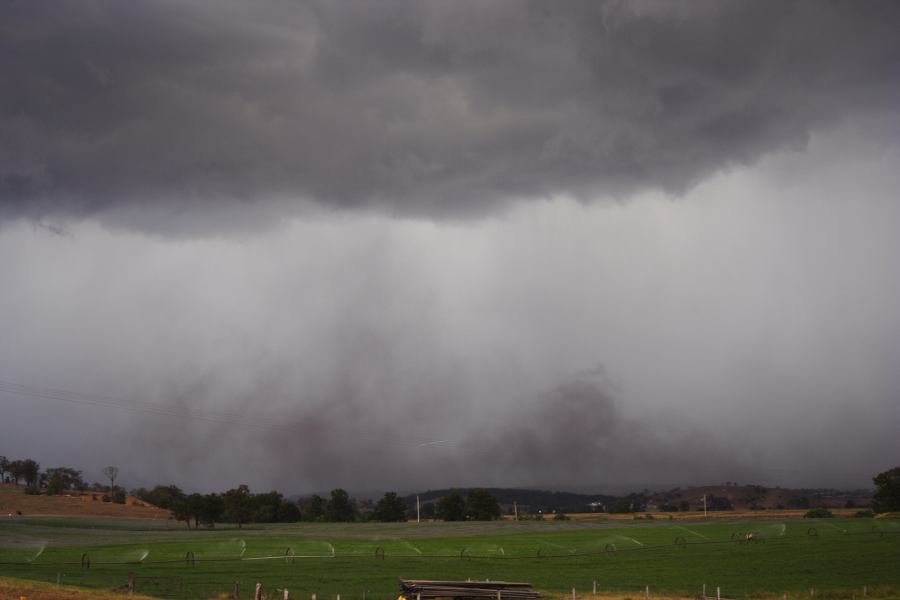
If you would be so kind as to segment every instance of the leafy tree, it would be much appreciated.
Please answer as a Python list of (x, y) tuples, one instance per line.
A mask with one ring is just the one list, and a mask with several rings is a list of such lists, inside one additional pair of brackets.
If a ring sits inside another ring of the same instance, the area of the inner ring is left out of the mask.
[(33, 487), (37, 485), (40, 473), (40, 464), (31, 459), (25, 459), (19, 462), (21, 463), (20, 470), (20, 475), (25, 481), (26, 485)]
[(260, 523), (269, 523), (277, 521), (278, 511), (283, 500), (283, 495), (276, 491), (271, 491), (267, 493), (257, 494), (253, 496), (253, 521)]
[(301, 520), (301, 513), (300, 509), (296, 503), (288, 500), (283, 500), (280, 505), (277, 512), (277, 522), (288, 523), (297, 522)]
[(278, 508), (274, 507), (270, 504), (262, 504), (255, 509), (252, 520), (256, 523), (273, 523), (277, 521), (277, 512)]
[(63, 493), (64, 488), (61, 474), (57, 471), (51, 473), (48, 479), (47, 490), (47, 495), (59, 495)]
[(250, 522), (253, 512), (253, 502), (248, 485), (242, 484), (237, 488), (228, 490), (223, 494), (224, 506), (224, 511), (223, 516), (225, 520), (238, 523), (240, 529), (244, 523)]
[(873, 481), (877, 489), (873, 497), (872, 508), (877, 513), (896, 511), (900, 511), (900, 465), (874, 476)]
[(220, 522), (225, 509), (225, 504), (223, 498), (219, 494), (213, 493), (203, 495), (203, 501), (201, 505), (201, 512), (200, 521), (207, 526), (214, 527), (216, 522)]
[(465, 501), (460, 493), (456, 490), (452, 490), (451, 492), (444, 496), (437, 502), (436, 511), (436, 516), (445, 521), (461, 521), (465, 520), (466, 512)]
[(57, 467), (55, 468), (48, 468), (45, 473), (47, 480), (48, 490), (56, 477), (61, 487), (60, 491), (76, 489), (83, 489), (85, 486), (82, 476), (82, 472), (78, 470), (66, 467)]
[(301, 509), (302, 519), (305, 521), (316, 521), (324, 518), (325, 505), (326, 503), (324, 498), (314, 493), (311, 497), (302, 502)]
[(478, 490), (473, 490), (468, 493), (465, 501), (466, 515), (470, 520), (485, 521), (500, 519), (501, 513), (501, 509), (495, 497), (485, 490), (482, 489)]
[(9, 478), (15, 485), (19, 486), (19, 481), (22, 477), (22, 461), (17, 459), (8, 462), (7, 469), (9, 474)]
[(355, 520), (355, 508), (347, 492), (342, 489), (338, 488), (331, 491), (331, 497), (325, 506), (324, 515), (326, 521), (333, 522), (351, 522)]
[(205, 509), (205, 502), (203, 496), (197, 492), (187, 497), (186, 502), (187, 511), (189, 514), (189, 518), (194, 519), (194, 528), (198, 530), (201, 519), (204, 515)]
[(172, 512), (176, 520), (180, 521), (184, 521), (189, 529), (192, 515), (186, 498), (181, 497), (171, 503), (169, 508)]
[(166, 486), (158, 485), (151, 490), (147, 490), (142, 488), (135, 490), (133, 495), (145, 502), (166, 510), (173, 510), (174, 504), (185, 501), (185, 495), (180, 488), (174, 485)]
[(384, 494), (383, 498), (379, 500), (374, 509), (373, 516), (375, 520), (383, 522), (406, 522), (406, 517), (407, 507), (404, 501), (394, 492), (388, 492)]

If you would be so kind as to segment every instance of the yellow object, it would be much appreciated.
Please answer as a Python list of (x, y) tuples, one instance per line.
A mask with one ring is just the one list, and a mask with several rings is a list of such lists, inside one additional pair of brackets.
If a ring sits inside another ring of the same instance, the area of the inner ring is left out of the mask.
[[(407, 600), (405, 596), (401, 594), (402, 595), (398, 596), (397, 600)], [(24, 597), (23, 600), (25, 600)]]

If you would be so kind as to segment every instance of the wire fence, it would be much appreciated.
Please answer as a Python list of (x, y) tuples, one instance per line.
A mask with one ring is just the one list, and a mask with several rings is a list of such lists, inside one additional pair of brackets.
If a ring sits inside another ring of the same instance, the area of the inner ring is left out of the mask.
[[(182, 557), (150, 560), (91, 560), (90, 551), (82, 553), (79, 560), (0, 561), (0, 572), (18, 577), (81, 587), (126, 590), (129, 579), (134, 592), (157, 597), (174, 598), (207, 598), (233, 594), (236, 581), (242, 581), (241, 597), (252, 597), (252, 586), (258, 581), (276, 583), (263, 588), (268, 598), (281, 597), (284, 589), (294, 590), (292, 597), (310, 598), (319, 589), (344, 586), (343, 600), (394, 600), (396, 593), (390, 592), (402, 570), (433, 567), (435, 571), (461, 573), (469, 572), (478, 579), (494, 572), (504, 573), (502, 566), (530, 561), (534, 564), (514, 568), (515, 572), (540, 573), (540, 563), (548, 561), (562, 570), (580, 571), (563, 565), (581, 561), (591, 569), (604, 569), (604, 590), (634, 589), (638, 587), (626, 566), (645, 565), (651, 572), (659, 558), (681, 557), (702, 560), (716, 555), (723, 546), (743, 546), (765, 550), (786, 546), (820, 544), (820, 536), (831, 541), (839, 538), (855, 545), (888, 542), (892, 548), (899, 531), (873, 529), (868, 531), (820, 534), (817, 527), (810, 525), (803, 534), (765, 536), (753, 531), (734, 531), (728, 539), (694, 540), (677, 535), (668, 543), (620, 547), (611, 542), (597, 548), (551, 552), (539, 547), (528, 553), (522, 548), (511, 554), (489, 553), (463, 547), (454, 553), (416, 554), (389, 553), (381, 546), (366, 554), (297, 554), (290, 546), (280, 553), (264, 556), (201, 556), (198, 552), (188, 551)], [(357, 577), (352, 585), (360, 589), (353, 591), (349, 580), (340, 573), (366, 573)], [(827, 597), (820, 592), (802, 597)], [(358, 569), (365, 562), (374, 563), (367, 569)], [(702, 582), (698, 582), (695, 595), (699, 595)], [(364, 589), (370, 579), (373, 590)], [(333, 593), (320, 599), (334, 598)], [(740, 589), (740, 595), (750, 590)]]

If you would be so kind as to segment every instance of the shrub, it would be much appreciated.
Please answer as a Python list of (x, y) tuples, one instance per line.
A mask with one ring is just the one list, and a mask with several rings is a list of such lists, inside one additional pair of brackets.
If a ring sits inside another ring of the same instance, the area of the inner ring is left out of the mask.
[(871, 509), (864, 509), (862, 510), (858, 510), (854, 515), (855, 517), (862, 518), (870, 518), (874, 517), (874, 511)]
[(553, 518), (554, 521), (567, 521), (571, 519), (565, 514), (563, 513), (557, 513)]
[(828, 509), (824, 508), (817, 508), (809, 510), (805, 513), (804, 518), (833, 518), (834, 514)]
[(24, 491), (24, 494), (29, 495), (39, 495), (42, 493), (41, 492), (38, 488), (34, 487), (26, 487)]

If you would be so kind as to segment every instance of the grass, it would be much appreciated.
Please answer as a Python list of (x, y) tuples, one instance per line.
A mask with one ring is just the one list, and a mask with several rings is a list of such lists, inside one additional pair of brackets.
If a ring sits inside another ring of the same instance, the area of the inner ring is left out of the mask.
[[(270, 591), (287, 586), (295, 597), (331, 597), (380, 599), (397, 597), (397, 578), (526, 580), (550, 594), (590, 593), (595, 579), (599, 590), (641, 598), (646, 584), (655, 595), (698, 595), (705, 582), (711, 594), (719, 585), (725, 598), (787, 593), (794, 598), (808, 598), (810, 589), (848, 599), (853, 588), (860, 597), (863, 585), (890, 595), (900, 582), (900, 520), (847, 519), (681, 523), (662, 520), (609, 523), (587, 522), (531, 522), (387, 524), (306, 524), (193, 531), (166, 528), (152, 522), (93, 519), (26, 519), (0, 522), (0, 575), (102, 589), (123, 586), (129, 571), (135, 572), (137, 592), (158, 596), (207, 598), (231, 591), (234, 580), (240, 580), (245, 594), (260, 580)], [(756, 543), (737, 543), (732, 539), (751, 529), (756, 532)], [(90, 568), (82, 568), (82, 555), (91, 562)]]

